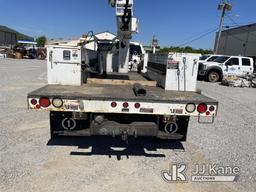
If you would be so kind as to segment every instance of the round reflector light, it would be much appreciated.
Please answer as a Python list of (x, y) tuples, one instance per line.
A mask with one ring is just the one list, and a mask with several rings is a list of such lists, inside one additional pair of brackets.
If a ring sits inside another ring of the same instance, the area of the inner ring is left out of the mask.
[(197, 107), (197, 111), (200, 113), (205, 113), (207, 110), (207, 105), (204, 103), (200, 103)]
[(54, 107), (59, 108), (63, 106), (63, 100), (59, 98), (54, 98), (52, 101), (52, 103)]
[(209, 112), (210, 110), (211, 112), (215, 110), (215, 107), (214, 106), (210, 106), (209, 108)]
[(124, 102), (123, 105), (124, 108), (128, 108), (129, 104), (126, 102)]
[(31, 99), (31, 101), (30, 101), (32, 105), (36, 105), (37, 104), (37, 100), (35, 99)]
[(185, 108), (188, 113), (193, 113), (196, 109), (196, 105), (194, 103), (191, 103), (187, 104)]
[(112, 102), (111, 105), (112, 108), (114, 108), (118, 105), (117, 104), (116, 102)]
[(50, 102), (49, 98), (45, 97), (41, 97), (43, 98), (40, 98), (39, 103), (42, 107), (46, 108), (50, 106)]
[(134, 107), (135, 105), (135, 108), (140, 108), (140, 103), (135, 103)]
[(36, 109), (40, 109), (41, 106), (38, 104), (36, 105)]

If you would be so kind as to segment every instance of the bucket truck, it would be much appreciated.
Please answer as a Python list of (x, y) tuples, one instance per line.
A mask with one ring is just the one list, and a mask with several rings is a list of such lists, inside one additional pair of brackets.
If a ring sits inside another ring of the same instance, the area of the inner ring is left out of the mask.
[[(50, 111), (50, 128), (51, 138), (62, 136), (90, 136), (94, 135), (109, 136), (120, 136), (124, 141), (130, 136), (136, 137), (143, 136), (150, 136), (162, 139), (185, 141), (187, 137), (187, 133), (190, 117), (197, 117), (199, 123), (212, 123), (217, 114), (218, 105), (217, 101), (201, 94), (196, 88), (196, 83), (198, 64), (198, 55), (170, 53), (166, 54), (153, 53), (151, 54), (144, 54), (142, 73), (128, 72), (129, 58), (129, 44), (133, 33), (138, 32), (138, 20), (133, 17), (133, 0), (109, 0), (109, 4), (115, 8), (117, 24), (117, 37), (113, 40), (98, 40), (92, 32), (80, 40), (82, 41), (76, 45), (61, 44), (53, 45), (49, 45), (47, 49), (47, 61), (48, 85), (29, 93), (27, 97), (28, 109), (36, 111)], [(107, 73), (106, 69), (109, 64), (105, 59), (108, 50), (112, 50), (116, 44), (117, 49), (117, 66), (115, 71)], [(87, 43), (93, 41), (98, 45), (97, 53), (91, 53), (85, 48)]]

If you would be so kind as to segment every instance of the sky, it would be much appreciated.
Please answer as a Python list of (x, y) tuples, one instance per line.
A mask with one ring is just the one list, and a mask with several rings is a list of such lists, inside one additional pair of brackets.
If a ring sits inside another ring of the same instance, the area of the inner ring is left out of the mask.
[[(108, 6), (107, 0), (0, 0), (0, 25), (4, 25), (23, 33), (35, 37), (44, 35), (48, 38), (70, 38), (79, 37), (92, 29), (95, 33), (106, 31), (116, 33), (116, 26), (115, 11), (112, 7)], [(134, 35), (133, 39), (141, 42), (145, 45), (149, 45), (154, 33), (162, 47), (177, 46), (190, 46), (197, 48), (212, 49), (214, 45), (215, 33), (218, 27), (220, 19), (220, 12), (216, 9), (221, 0), (134, 0), (134, 16), (138, 18), (140, 23), (139, 34)], [(225, 18), (225, 26), (232, 26), (246, 24), (256, 22), (256, 0), (230, 0), (229, 2), (233, 5), (233, 9)]]

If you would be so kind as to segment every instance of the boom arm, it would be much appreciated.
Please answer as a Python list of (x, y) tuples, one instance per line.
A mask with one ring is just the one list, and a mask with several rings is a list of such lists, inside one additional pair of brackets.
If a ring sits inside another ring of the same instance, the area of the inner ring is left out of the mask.
[(133, 17), (133, 0), (109, 0), (109, 4), (116, 9), (117, 27), (117, 31), (119, 42), (119, 72), (122, 73), (126, 73), (128, 72), (129, 52), (129, 46), (131, 38), (133, 33), (137, 33), (138, 31), (138, 24), (137, 19)]

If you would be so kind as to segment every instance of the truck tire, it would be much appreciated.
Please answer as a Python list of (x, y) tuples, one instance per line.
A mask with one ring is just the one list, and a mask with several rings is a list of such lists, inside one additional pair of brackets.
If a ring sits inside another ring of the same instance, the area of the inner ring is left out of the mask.
[(221, 80), (221, 76), (220, 72), (216, 71), (218, 70), (213, 70), (209, 72), (208, 71), (207, 77), (207, 81), (214, 83), (219, 82)]

